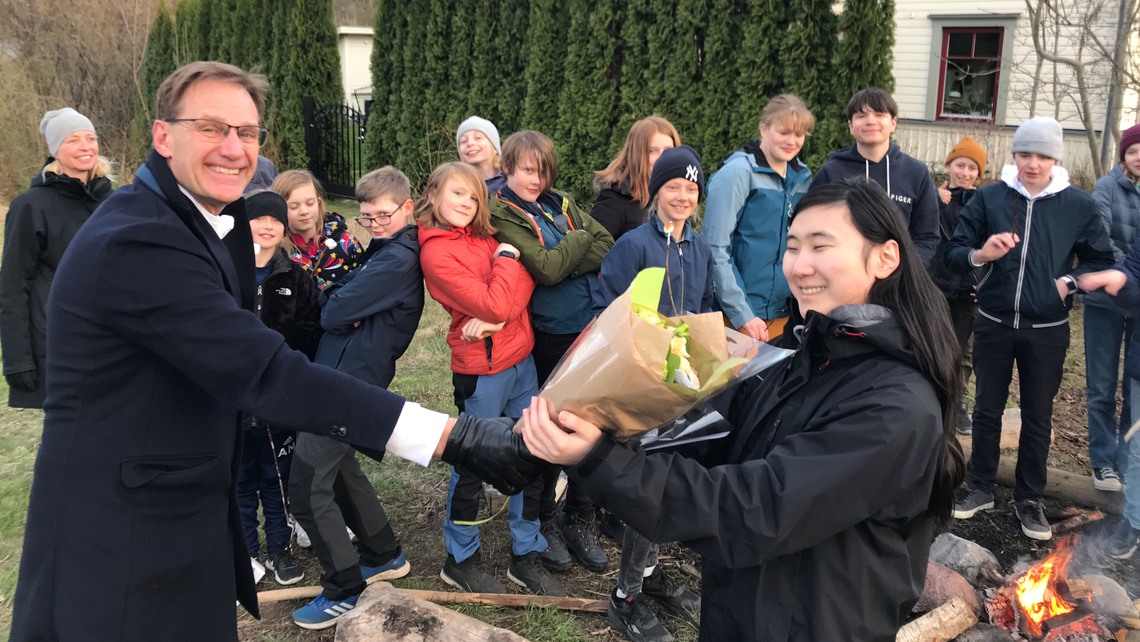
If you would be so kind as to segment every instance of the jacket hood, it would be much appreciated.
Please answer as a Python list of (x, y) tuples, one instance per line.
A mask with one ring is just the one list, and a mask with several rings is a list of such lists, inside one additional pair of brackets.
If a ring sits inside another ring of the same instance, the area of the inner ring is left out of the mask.
[[(721, 162), (722, 167), (728, 162), (737, 158), (748, 158), (752, 166), (753, 171), (767, 170), (772, 171), (769, 163), (759, 144), (759, 140), (753, 140), (744, 144), (741, 149), (730, 152)], [(795, 172), (799, 173), (807, 170), (807, 168), (797, 156), (788, 163), (788, 168)]]
[(1044, 190), (1035, 196), (1030, 196), (1018, 179), (1018, 171), (1016, 165), (1004, 165), (1000, 176), (1003, 183), (1020, 194), (1028, 200), (1034, 200), (1055, 194), (1070, 187), (1069, 174), (1066, 168), (1059, 166), (1054, 166), (1050, 183)]
[(100, 202), (112, 191), (112, 185), (109, 179), (105, 177), (96, 177), (86, 184), (75, 178), (42, 170), (31, 179), (30, 187), (46, 187), (54, 189), (67, 196), (81, 200), (90, 198)]
[[(793, 298), (790, 302), (793, 311), (792, 318), (795, 324), (789, 323), (785, 332), (791, 332), (795, 338), (797, 347), (806, 347), (816, 356), (832, 361), (867, 355), (877, 352), (886, 354), (917, 369), (918, 364), (910, 339), (897, 319), (889, 309), (875, 304), (857, 304), (840, 306), (827, 315), (809, 311), (806, 318), (800, 316), (797, 304)], [(851, 340), (835, 340), (843, 337)]]
[[(829, 155), (829, 159), (839, 161), (857, 163), (861, 165), (866, 164), (877, 164), (870, 161), (864, 157), (859, 153), (857, 144), (852, 144), (850, 147), (835, 151)], [(894, 141), (890, 141), (887, 153), (879, 163), (883, 162), (888, 158), (892, 161), (898, 161), (902, 154), (901, 149)]]
[(1111, 177), (1123, 187), (1127, 190), (1140, 190), (1136, 182), (1135, 182), (1125, 174), (1119, 162), (1110, 172), (1109, 175)]
[(466, 236), (474, 237), (469, 227), (465, 228), (457, 228), (429, 227), (418, 226), (418, 240), (421, 247), (433, 240), (440, 239), (455, 240)]

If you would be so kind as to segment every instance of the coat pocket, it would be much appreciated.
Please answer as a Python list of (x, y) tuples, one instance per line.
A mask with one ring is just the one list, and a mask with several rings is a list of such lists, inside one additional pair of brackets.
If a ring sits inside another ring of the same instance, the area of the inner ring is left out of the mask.
[(215, 454), (159, 456), (133, 458), (124, 460), (120, 464), (121, 479), (126, 488), (139, 488), (145, 486), (156, 488), (176, 488), (212, 486), (218, 483), (225, 485), (228, 476), (219, 470), (219, 456)]

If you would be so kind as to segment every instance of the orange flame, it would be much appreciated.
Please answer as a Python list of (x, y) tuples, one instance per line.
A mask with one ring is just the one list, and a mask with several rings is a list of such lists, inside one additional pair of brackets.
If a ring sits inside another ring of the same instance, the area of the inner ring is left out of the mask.
[(1068, 546), (1062, 545), (1054, 552), (1033, 566), (1020, 578), (1016, 581), (1016, 592), (1019, 603), (1029, 619), (1029, 630), (1035, 635), (1041, 635), (1041, 622), (1046, 619), (1072, 612), (1075, 607), (1064, 601), (1055, 591), (1056, 581), (1065, 579), (1065, 571), (1074, 551)]

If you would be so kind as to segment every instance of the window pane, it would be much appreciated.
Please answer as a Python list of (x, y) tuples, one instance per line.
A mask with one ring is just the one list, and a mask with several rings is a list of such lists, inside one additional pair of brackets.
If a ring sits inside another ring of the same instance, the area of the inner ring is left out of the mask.
[(1000, 53), (999, 48), (1000, 34), (996, 33), (980, 33), (976, 35), (974, 55), (980, 57), (999, 57)]
[(942, 116), (965, 118), (988, 119), (993, 118), (998, 63), (994, 60), (972, 59), (958, 59), (947, 62), (943, 92)]
[(949, 36), (947, 55), (951, 57), (967, 57), (972, 55), (973, 33), (950, 33)]

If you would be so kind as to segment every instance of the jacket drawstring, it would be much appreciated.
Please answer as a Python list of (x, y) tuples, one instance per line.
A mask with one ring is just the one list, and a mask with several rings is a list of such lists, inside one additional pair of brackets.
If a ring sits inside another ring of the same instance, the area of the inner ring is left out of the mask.
[[(889, 197), (893, 199), (893, 195), (891, 191), (891, 182), (890, 163), (889, 150), (888, 153), (885, 157), (886, 163), (886, 191)], [(865, 178), (870, 181), (869, 172), (869, 160), (865, 159)]]

